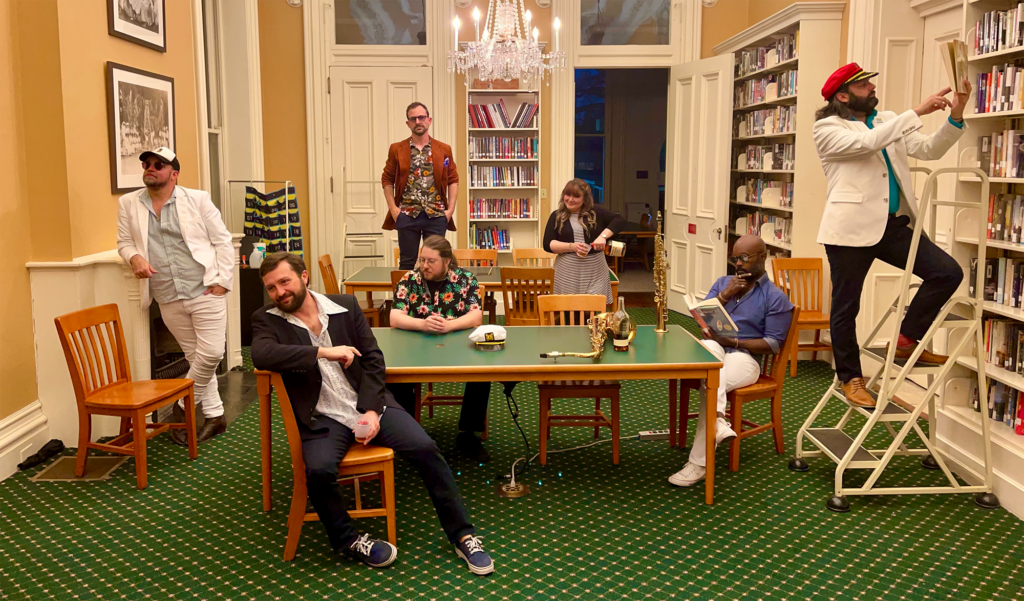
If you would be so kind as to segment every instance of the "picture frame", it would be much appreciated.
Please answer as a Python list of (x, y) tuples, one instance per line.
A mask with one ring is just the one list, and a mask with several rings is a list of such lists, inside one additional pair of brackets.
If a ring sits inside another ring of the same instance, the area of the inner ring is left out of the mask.
[(108, 131), (110, 151), (111, 189), (114, 194), (129, 192), (143, 187), (141, 165), (137, 158), (143, 151), (165, 146), (175, 151), (176, 145), (174, 83), (173, 78), (149, 72), (112, 62), (106, 62), (108, 97)]
[(165, 6), (166, 0), (106, 0), (108, 20), (108, 34), (160, 52), (166, 52), (166, 21)]

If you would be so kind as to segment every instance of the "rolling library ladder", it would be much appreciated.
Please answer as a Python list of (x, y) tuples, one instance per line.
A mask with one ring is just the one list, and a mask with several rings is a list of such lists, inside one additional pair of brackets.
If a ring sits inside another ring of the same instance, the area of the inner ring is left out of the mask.
[[(867, 381), (867, 388), (876, 401), (875, 408), (852, 405), (843, 395), (837, 377), (799, 430), (796, 439), (796, 457), (789, 462), (790, 470), (803, 472), (810, 468), (804, 458), (826, 456), (836, 463), (834, 496), (827, 502), (828, 509), (837, 512), (849, 512), (848, 495), (975, 493), (975, 503), (981, 507), (993, 509), (1000, 505), (992, 490), (992, 460), (985, 365), (986, 361), (982, 324), (984, 269), (976, 269), (975, 297), (955, 296), (946, 303), (912, 355), (906, 360), (895, 359), (895, 344), (872, 346), (889, 316), (895, 314), (895, 324), (890, 341), (897, 340), (912, 289), (920, 285), (911, 283), (914, 264), (923, 229), (927, 221), (929, 235), (934, 239), (936, 215), (933, 205), (985, 210), (989, 194), (989, 178), (985, 172), (972, 168), (944, 168), (932, 172), (924, 167), (914, 169), (927, 174), (906, 267), (901, 282), (900, 295), (884, 314), (861, 347), (861, 353), (881, 361), (883, 366)], [(984, 453), (984, 475), (961, 465), (979, 485), (961, 485), (947, 466), (948, 453), (936, 444), (936, 393), (958, 358), (969, 346), (973, 335), (975, 341)], [(948, 483), (933, 486), (895, 487), (875, 486), (895, 455), (921, 455), (923, 468), (942, 471)], [(981, 202), (936, 200), (937, 176), (949, 173), (972, 174), (981, 180)], [(942, 328), (967, 330), (950, 351), (945, 365), (918, 362), (921, 351), (930, 345), (937, 331)], [(891, 399), (909, 375), (926, 375), (929, 385), (920, 404), (909, 410)], [(835, 427), (814, 427), (814, 422), (832, 400), (845, 404), (845, 410)], [(863, 445), (879, 421), (893, 438), (886, 449), (866, 449)], [(860, 487), (846, 487), (843, 478), (847, 469), (868, 469), (872, 472)], [(862, 414), (868, 420), (853, 438), (844, 431), (854, 413)], [(979, 220), (979, 257), (985, 257), (987, 233), (985, 220)], [(906, 440), (912, 430), (924, 447), (908, 448)], [(926, 436), (918, 422), (927, 406), (928, 432)], [(818, 450), (804, 450), (803, 442), (806, 438)], [(952, 309), (960, 307), (969, 317), (954, 314)], [(872, 389), (876, 383), (880, 386), (877, 392)]]

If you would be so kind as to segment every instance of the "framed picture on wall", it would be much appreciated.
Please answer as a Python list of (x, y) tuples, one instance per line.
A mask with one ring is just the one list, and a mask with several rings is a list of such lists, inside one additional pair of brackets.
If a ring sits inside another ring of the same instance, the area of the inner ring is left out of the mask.
[(165, 0), (106, 0), (108, 17), (108, 33), (112, 35), (161, 52), (166, 52), (166, 35)]
[(108, 87), (108, 124), (111, 172), (111, 188), (113, 193), (123, 193), (143, 187), (141, 162), (137, 159), (143, 151), (164, 146), (176, 151), (175, 140), (175, 124), (174, 83), (172, 78), (107, 61), (106, 68)]

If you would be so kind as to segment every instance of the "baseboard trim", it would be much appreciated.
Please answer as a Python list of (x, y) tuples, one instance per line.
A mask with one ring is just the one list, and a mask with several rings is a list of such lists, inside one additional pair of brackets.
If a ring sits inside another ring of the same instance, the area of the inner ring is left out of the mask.
[[(946, 457), (951, 471), (965, 480), (968, 484), (975, 485), (982, 484), (963, 468), (967, 468), (977, 473), (984, 472), (984, 462), (973, 453), (959, 445), (944, 434), (938, 433), (937, 439), (941, 446), (946, 452)], [(993, 492), (999, 497), (1002, 507), (1020, 519), (1024, 521), (1024, 486), (1013, 480), (1010, 476), (999, 469), (993, 468)]]
[(26, 458), (39, 450), (49, 439), (48, 420), (42, 412), (42, 406), (38, 400), (0, 421), (0, 482), (17, 472), (17, 465)]

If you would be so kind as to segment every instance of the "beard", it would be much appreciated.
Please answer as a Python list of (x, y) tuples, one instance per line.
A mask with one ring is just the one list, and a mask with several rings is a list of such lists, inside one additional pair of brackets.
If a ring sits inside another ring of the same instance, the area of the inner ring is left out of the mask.
[(865, 97), (859, 97), (850, 92), (847, 107), (852, 111), (863, 113), (869, 113), (874, 110), (878, 103), (878, 99), (872, 93)]
[(305, 301), (307, 294), (307, 289), (305, 285), (300, 282), (301, 289), (296, 293), (274, 299), (272, 302), (278, 309), (286, 313), (293, 313), (299, 309)]

